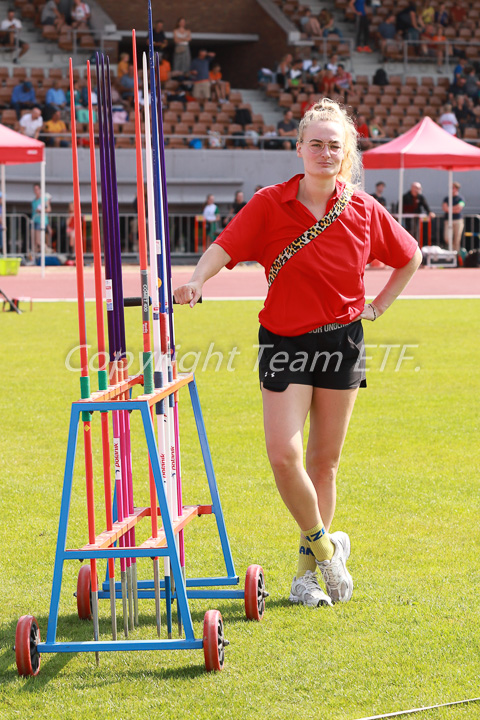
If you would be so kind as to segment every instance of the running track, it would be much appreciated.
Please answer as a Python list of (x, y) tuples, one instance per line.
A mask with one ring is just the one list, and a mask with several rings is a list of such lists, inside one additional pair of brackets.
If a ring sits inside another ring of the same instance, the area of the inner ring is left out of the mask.
[[(39, 267), (21, 267), (17, 276), (0, 276), (0, 289), (11, 298), (27, 297), (37, 301), (48, 300), (76, 300), (76, 285), (75, 268), (55, 267), (47, 267), (43, 279)], [(480, 298), (480, 269), (461, 268), (455, 269), (425, 268), (421, 267), (405, 291), (403, 297), (415, 298), (450, 297)], [(267, 286), (263, 270), (257, 266), (240, 266), (232, 271), (222, 270), (218, 275), (207, 282), (204, 288), (204, 298), (209, 299), (265, 298)], [(374, 297), (385, 284), (390, 274), (389, 269), (368, 269), (365, 274), (365, 280), (367, 297)], [(124, 296), (135, 296), (140, 294), (139, 269), (128, 265), (124, 270)], [(173, 283), (175, 287), (186, 282), (191, 275), (192, 268), (173, 266)], [(93, 267), (87, 267), (85, 271), (85, 295), (87, 299), (94, 299), (94, 280)]]

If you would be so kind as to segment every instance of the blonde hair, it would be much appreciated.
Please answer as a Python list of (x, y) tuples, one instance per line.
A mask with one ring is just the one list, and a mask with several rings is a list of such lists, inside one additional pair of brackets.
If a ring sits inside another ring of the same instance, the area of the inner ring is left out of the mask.
[(326, 121), (336, 122), (341, 125), (344, 131), (345, 140), (344, 145), (344, 155), (338, 176), (341, 180), (354, 185), (359, 183), (361, 178), (361, 155), (359, 151), (357, 142), (358, 134), (353, 121), (347, 113), (344, 107), (338, 103), (328, 98), (324, 97), (314, 104), (304, 115), (299, 125), (297, 140), (301, 144), (306, 129), (311, 122)]

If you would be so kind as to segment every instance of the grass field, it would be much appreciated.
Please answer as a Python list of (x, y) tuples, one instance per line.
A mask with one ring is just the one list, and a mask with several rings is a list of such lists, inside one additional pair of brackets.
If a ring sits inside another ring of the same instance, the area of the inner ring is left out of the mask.
[[(236, 569), (242, 579), (249, 563), (263, 564), (270, 594), (263, 623), (245, 622), (242, 601), (191, 601), (191, 611), (198, 637), (205, 610), (216, 606), (223, 614), (228, 641), (225, 670), (219, 674), (205, 674), (202, 651), (101, 654), (99, 668), (90, 654), (44, 655), (38, 678), (18, 678), (13, 648), (16, 623), (21, 614), (35, 614), (45, 640), (71, 401), (79, 396), (78, 372), (66, 371), (65, 360), (78, 341), (75, 304), (36, 304), (32, 313), (0, 315), (0, 364), (3, 381), (0, 481), (2, 518), (0, 533), (0, 718), (141, 718), (246, 719), (285, 720), (296, 717), (343, 720), (479, 696), (480, 653), (479, 482), (479, 301), (455, 300), (400, 301), (376, 324), (366, 324), (369, 389), (360, 392), (344, 450), (338, 481), (338, 505), (333, 529), (347, 530), (353, 540), (350, 567), (356, 587), (350, 603), (316, 610), (289, 606), (289, 585), (296, 568), (297, 530), (278, 497), (265, 455), (255, 356), (257, 302), (209, 302), (194, 309), (176, 309), (176, 333), (185, 370), (200, 352), (196, 374)], [(182, 393), (181, 434), (184, 499), (188, 504), (209, 501), (187, 394)], [(213, 519), (206, 517), (191, 524), (186, 532), (187, 572), (191, 575), (224, 573)], [(74, 592), (79, 565), (71, 562), (65, 566), (58, 631), (58, 640), (92, 639), (92, 626), (77, 619)], [(87, 542), (85, 494), (81, 458), (76, 469), (69, 528), (69, 548)], [(139, 423), (132, 418), (136, 504), (147, 502), (146, 464)], [(460, 720), (480, 717), (480, 704), (421, 713), (421, 719)], [(137, 359), (141, 349), (140, 310), (127, 310), (127, 340)], [(140, 626), (133, 637), (155, 637), (153, 601), (142, 601)], [(109, 602), (101, 601), (101, 638), (109, 639)], [(224, 356), (216, 373), (217, 356), (202, 370), (211, 341)], [(100, 475), (98, 418), (94, 437), (96, 476)], [(95, 347), (92, 304), (88, 305), (89, 339)], [(101, 489), (98, 485), (98, 527), (103, 530)], [(150, 578), (149, 561), (143, 561), (140, 577)], [(404, 361), (397, 367), (404, 344)]]

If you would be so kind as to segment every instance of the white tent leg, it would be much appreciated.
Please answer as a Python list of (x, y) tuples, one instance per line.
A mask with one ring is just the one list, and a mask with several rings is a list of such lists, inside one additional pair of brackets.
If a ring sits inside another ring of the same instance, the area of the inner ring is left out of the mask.
[(3, 163), (1, 166), (1, 182), (2, 204), (2, 219), (1, 217), (2, 234), (3, 256), (6, 257), (7, 251), (7, 235), (6, 212), (6, 193), (5, 170), (5, 166)]
[(44, 278), (45, 276), (45, 172), (46, 162), (42, 160), (41, 165), (41, 232), (41, 277)]
[(404, 175), (404, 170), (403, 166), (400, 167), (399, 182), (399, 190), (398, 213), (398, 222), (402, 225), (403, 207), (403, 197)]
[(451, 252), (453, 245), (453, 209), (452, 211), (453, 203), (453, 171), (449, 169), (448, 174), (448, 221), (447, 230), (448, 248)]

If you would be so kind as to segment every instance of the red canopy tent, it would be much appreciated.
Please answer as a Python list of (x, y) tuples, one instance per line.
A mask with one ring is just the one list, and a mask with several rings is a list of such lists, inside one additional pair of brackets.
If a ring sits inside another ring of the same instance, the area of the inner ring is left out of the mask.
[(417, 168), (425, 168), (445, 170), (449, 172), (448, 186), (449, 208), (449, 244), (451, 248), (452, 228), (452, 171), (461, 171), (480, 170), (480, 150), (445, 131), (429, 117), (424, 117), (420, 122), (407, 132), (387, 143), (363, 153), (363, 169), (392, 169), (399, 168), (400, 172), (399, 193), (399, 206), (398, 213), (400, 222), (403, 214), (403, 191), (404, 169)]
[(6, 205), (5, 182), (5, 166), (9, 165), (29, 163), (41, 163), (41, 192), (42, 204), (41, 225), (42, 231), (41, 235), (42, 273), (44, 268), (45, 250), (45, 219), (44, 204), (45, 190), (45, 176), (44, 143), (32, 138), (26, 136), (0, 124), (0, 157), (1, 179), (2, 205), (3, 249), (3, 255), (6, 256)]

